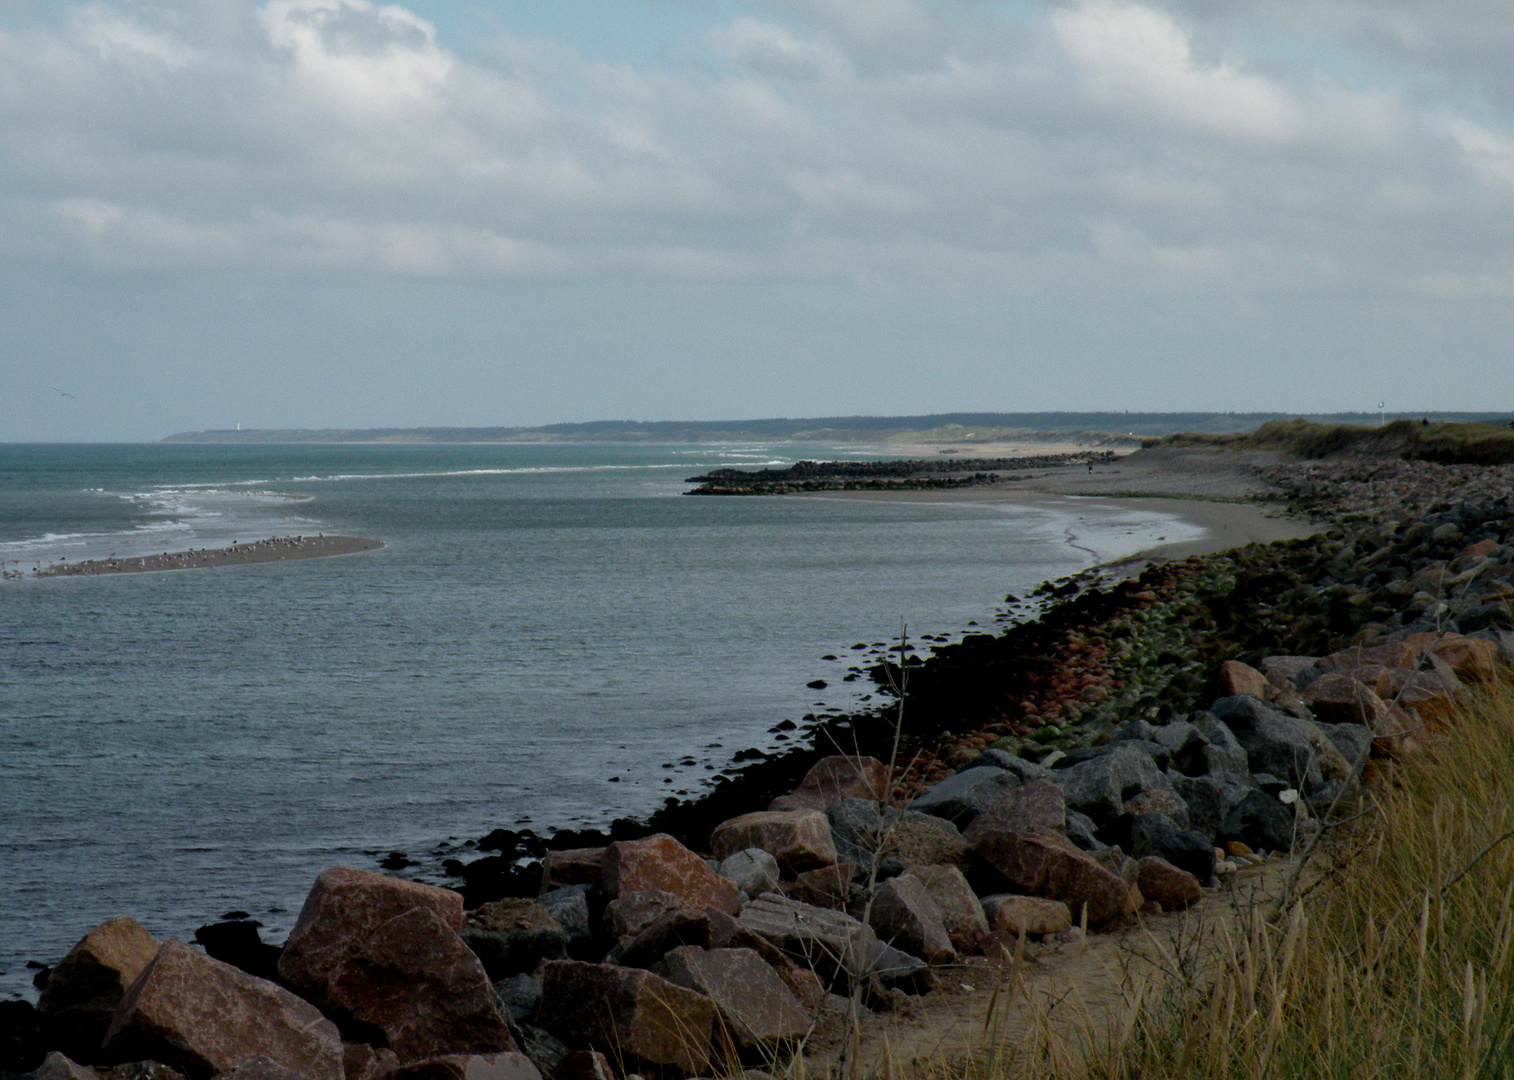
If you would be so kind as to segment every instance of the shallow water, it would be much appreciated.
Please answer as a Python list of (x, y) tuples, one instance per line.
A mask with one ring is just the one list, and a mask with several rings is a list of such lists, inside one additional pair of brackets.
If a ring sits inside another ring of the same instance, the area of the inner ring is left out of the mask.
[(1004, 594), (1198, 530), (1165, 515), (1119, 509), (792, 498), (685, 498), (683, 478), (714, 466), (844, 456), (834, 448), (527, 446), (320, 447), (0, 446), (0, 563), (15, 571), (52, 561), (212, 547), (276, 534), (343, 533), (382, 539), (384, 550), (348, 557), (171, 573), (13, 580), (0, 583), (0, 993), (27, 992), (26, 959), (53, 962), (92, 924), (129, 913), (160, 935), (184, 936), (233, 907), (251, 911), (279, 941), (317, 871), (339, 861), (367, 867), (389, 850), (421, 851), (500, 826), (593, 824), (652, 811), (673, 793), (694, 793), (743, 746), (782, 746), (768, 729), (782, 719), (855, 704), (869, 684), (841, 682), (856, 642), (881, 642), (900, 632), (955, 632), (996, 619)]

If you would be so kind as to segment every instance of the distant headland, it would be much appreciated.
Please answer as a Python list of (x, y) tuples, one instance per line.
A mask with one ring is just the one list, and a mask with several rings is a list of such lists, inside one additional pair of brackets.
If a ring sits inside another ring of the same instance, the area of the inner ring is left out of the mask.
[(705, 421), (648, 421), (613, 420), (525, 427), (434, 427), (339, 429), (227, 429), (175, 433), (161, 441), (169, 443), (316, 444), (368, 443), (409, 444), (516, 443), (650, 443), (815, 442), (924, 446), (976, 446), (1009, 442), (1050, 442), (1083, 446), (1136, 446), (1142, 438), (1162, 437), (1182, 432), (1217, 434), (1250, 433), (1269, 421), (1302, 418), (1316, 423), (1366, 425), (1401, 419), (1459, 422), (1506, 423), (1514, 418), (1514, 412), (1344, 413), (1306, 415), (1272, 412), (1015, 412), (1011, 413), (949, 413), (894, 417), (854, 416)]

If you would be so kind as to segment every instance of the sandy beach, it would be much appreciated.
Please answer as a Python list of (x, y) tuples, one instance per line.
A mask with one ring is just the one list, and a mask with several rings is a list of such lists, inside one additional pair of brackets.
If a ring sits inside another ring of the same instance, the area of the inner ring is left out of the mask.
[(1197, 541), (1161, 545), (1138, 553), (1111, 565), (1135, 569), (1150, 562), (1224, 550), (1254, 542), (1264, 543), (1313, 535), (1320, 526), (1287, 515), (1273, 501), (1279, 494), (1259, 477), (1258, 469), (1282, 461), (1282, 455), (1199, 449), (1142, 449), (1090, 470), (1083, 467), (1042, 469), (1003, 483), (942, 490), (820, 492), (809, 497), (935, 502), (1048, 504), (1073, 503), (1081, 510), (1096, 509), (1101, 503), (1166, 512), (1205, 529), (1205, 536)]
[(148, 572), (234, 566), (351, 554), (378, 549), (384, 546), (379, 541), (360, 537), (319, 535), (315, 537), (300, 536), (272, 538), (215, 549), (202, 549), (140, 557), (89, 560), (77, 563), (61, 562), (39, 570), (35, 576), (43, 577)]

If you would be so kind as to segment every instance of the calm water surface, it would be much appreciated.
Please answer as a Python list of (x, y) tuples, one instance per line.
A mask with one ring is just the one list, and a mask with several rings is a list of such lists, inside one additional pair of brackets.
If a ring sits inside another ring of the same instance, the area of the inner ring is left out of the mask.
[(742, 746), (779, 747), (768, 728), (817, 708), (853, 706), (867, 682), (842, 683), (851, 644), (889, 639), (907, 619), (912, 632), (954, 632), (995, 619), (1004, 594), (1197, 530), (1164, 515), (1133, 511), (798, 498), (683, 498), (684, 478), (711, 467), (858, 455), (828, 447), (431, 446), (274, 447), (0, 445), (0, 565), (16, 571), (55, 561), (212, 547), (274, 535), (340, 533), (379, 538), (385, 549), (356, 556), (226, 569), (0, 582), (0, 995), (29, 991), (25, 960), (56, 961), (90, 925), (129, 913), (160, 935), (184, 936), (233, 907), (252, 911), (280, 941), (316, 872), (336, 861), (371, 867), (388, 850), (421, 851), (500, 826), (593, 824), (654, 809), (675, 792), (695, 793)]

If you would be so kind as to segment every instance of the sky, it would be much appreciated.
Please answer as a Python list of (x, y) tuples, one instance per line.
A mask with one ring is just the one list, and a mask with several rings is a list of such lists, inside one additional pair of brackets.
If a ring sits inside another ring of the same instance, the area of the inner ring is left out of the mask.
[(144, 440), (209, 428), (527, 425), (602, 419), (730, 419), (1003, 410), (1296, 411), (1514, 410), (1514, 9), (1504, 0), (780, 0), (403, 0), (0, 0), (0, 441)]

